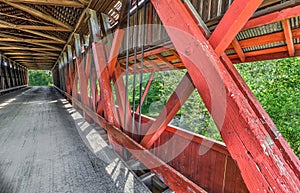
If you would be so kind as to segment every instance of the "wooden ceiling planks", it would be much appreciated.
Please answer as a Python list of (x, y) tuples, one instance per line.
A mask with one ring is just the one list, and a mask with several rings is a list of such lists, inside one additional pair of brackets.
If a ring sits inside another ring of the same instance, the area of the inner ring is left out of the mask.
[[(86, 1), (60, 0), (0, 0), (0, 49), (3, 54), (12, 57), (12, 59), (28, 67), (33, 68), (38, 67), (39, 69), (43, 68), (50, 69), (55, 63), (59, 55), (67, 41), (78, 19), (86, 5)], [(42, 63), (46, 65), (42, 68)], [(40, 57), (45, 57), (45, 60), (44, 60)]]

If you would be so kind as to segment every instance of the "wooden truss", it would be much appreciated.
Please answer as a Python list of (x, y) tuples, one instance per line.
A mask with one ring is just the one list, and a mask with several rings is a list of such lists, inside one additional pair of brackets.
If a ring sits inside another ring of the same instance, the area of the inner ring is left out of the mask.
[[(172, 189), (177, 192), (200, 192), (213, 191), (217, 192), (232, 191), (236, 188), (241, 192), (299, 192), (299, 161), (266, 113), (234, 67), (231, 60), (248, 61), (252, 60), (249, 53), (244, 53), (243, 48), (248, 45), (247, 40), (238, 41), (236, 37), (241, 30), (275, 21), (282, 21), (283, 32), (267, 35), (259, 40), (267, 42), (271, 38), (286, 38), (286, 45), (285, 50), (291, 56), (297, 55), (292, 38), (298, 35), (298, 29), (291, 29), (286, 19), (295, 16), (299, 7), (290, 8), (282, 12), (272, 13), (274, 17), (259, 17), (254, 19), (250, 18), (263, 1), (259, 0), (235, 0), (210, 36), (205, 26), (199, 26), (194, 15), (186, 3), (179, 0), (153, 0), (151, 4), (160, 18), (173, 45), (166, 48), (172, 52), (172, 59), (166, 59), (160, 54), (162, 50), (149, 51), (148, 55), (156, 55), (153, 60), (145, 59), (145, 64), (159, 62), (171, 69), (173, 59), (180, 59), (180, 65), (187, 69), (187, 72), (155, 121), (142, 115), (143, 129), (143, 135), (137, 136), (137, 127), (130, 122), (140, 110), (131, 109), (128, 100), (125, 96), (126, 88), (123, 80), (125, 59), (117, 60), (125, 34), (123, 29), (117, 28), (112, 38), (101, 38), (109, 33), (107, 17), (101, 13), (100, 26), (98, 22), (96, 12), (88, 9), (90, 39), (81, 35), (74, 33), (75, 50), (71, 45), (67, 45), (67, 52), (63, 52), (54, 71), (55, 84), (63, 91), (76, 107), (83, 111), (88, 121), (93, 121), (99, 124), (108, 132), (110, 142), (121, 155), (126, 148), (135, 158), (140, 160), (156, 174)], [(211, 144), (211, 150), (203, 156), (197, 154), (200, 150), (199, 145), (204, 144), (207, 149), (210, 141), (168, 125), (181, 107), (196, 88), (219, 129), (227, 149), (217, 143)], [(190, 140), (190, 144), (180, 155), (168, 163), (164, 162), (167, 158), (165, 153), (180, 147), (185, 140)], [(160, 70), (154, 67), (142, 99), (147, 95), (155, 71)], [(177, 139), (163, 150), (158, 148), (173, 137)], [(201, 169), (203, 177), (193, 171), (195, 165), (204, 165)], [(224, 52), (231, 47), (237, 54), (227, 56)], [(216, 165), (207, 165), (210, 158)], [(235, 182), (234, 188), (230, 185), (230, 180)], [(242, 177), (245, 185), (237, 179)], [(204, 178), (207, 173), (211, 173), (210, 177)], [(219, 181), (221, 185), (212, 184)], [(237, 171), (234, 174), (227, 171)], [(141, 142), (137, 139), (142, 136)], [(231, 177), (228, 181), (227, 175)], [(149, 11), (149, 15), (154, 13)]]

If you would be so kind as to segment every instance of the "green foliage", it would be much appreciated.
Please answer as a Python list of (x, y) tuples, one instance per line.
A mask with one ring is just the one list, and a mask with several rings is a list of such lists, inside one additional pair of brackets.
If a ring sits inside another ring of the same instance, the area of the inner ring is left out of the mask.
[[(171, 122), (171, 124), (190, 131), (210, 137), (217, 140), (222, 140), (218, 130), (211, 118), (202, 100), (197, 91), (194, 92), (185, 103), (177, 114), (175, 118)], [(159, 72), (156, 73), (148, 93), (143, 104), (142, 113), (146, 115), (154, 118), (158, 116), (164, 106), (171, 95), (174, 91), (186, 72), (185, 70), (177, 70), (173, 71)], [(133, 76), (129, 76), (129, 88), (128, 86), (129, 93), (129, 100), (132, 105), (133, 96), (132, 98), (133, 91), (132, 93), (133, 87), (132, 85), (133, 81)], [(139, 76), (137, 75), (136, 94), (135, 100), (136, 108), (139, 100)], [(143, 79), (143, 89), (146, 85), (150, 74), (146, 74)]]
[[(266, 61), (236, 65), (237, 69), (267, 112), (273, 120), (280, 131), (289, 143), (296, 154), (300, 157), (300, 68), (300, 58), (289, 58), (289, 59)], [(188, 130), (220, 141), (222, 140), (220, 134), (197, 91), (195, 91), (186, 102), (172, 121), (171, 124)], [(156, 73), (149, 92), (143, 104), (142, 113), (155, 118), (159, 114), (169, 98), (186, 72), (187, 71), (179, 71), (158, 72)], [(129, 99), (132, 104), (133, 76), (129, 77)], [(135, 105), (137, 107), (139, 99), (139, 75), (137, 75)], [(145, 88), (149, 75), (145, 74), (143, 81), (143, 88)]]
[(281, 133), (286, 139), (298, 157), (300, 156), (300, 58), (289, 58), (279, 60), (267, 61), (242, 64), (236, 66), (241, 75), (272, 119)]
[(49, 86), (53, 85), (52, 78), (52, 76), (51, 71), (39, 70), (29, 70), (29, 85), (32, 86)]

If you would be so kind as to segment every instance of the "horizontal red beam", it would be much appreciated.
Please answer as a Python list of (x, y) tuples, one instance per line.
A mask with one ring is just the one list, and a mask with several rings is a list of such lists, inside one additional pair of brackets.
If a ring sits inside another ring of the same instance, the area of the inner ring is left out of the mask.
[[(144, 57), (146, 57), (157, 54), (161, 53), (165, 51), (167, 51), (174, 48), (172, 44), (168, 44), (168, 45), (161, 47), (160, 47), (146, 51), (144, 53)], [(124, 63), (126, 62), (126, 58), (121, 58), (119, 61), (119, 63)], [(128, 60), (131, 61), (135, 60), (134, 59), (134, 56), (130, 56)], [(142, 57), (142, 56), (141, 52), (139, 55), (138, 53), (136, 57), (138, 58), (138, 59)]]
[[(274, 54), (282, 52), (286, 52), (288, 51), (287, 46), (283, 46), (281, 47), (271, 48), (262, 50), (247, 52), (245, 54), (246, 58), (245, 62), (249, 61), (248, 57), (252, 57), (264, 55), (267, 55), (271, 57), (271, 59), (273, 59), (275, 58), (269, 55)], [(229, 55), (228, 57), (232, 60), (237, 59), (239, 58), (237, 54), (233, 54), (235, 55)], [(296, 57), (300, 50), (300, 44), (296, 44), (294, 49), (299, 51), (295, 53), (295, 55)], [(285, 57), (289, 57), (288, 55)]]
[[(242, 48), (244, 48), (256, 46), (262, 45), (269, 44), (276, 42), (284, 41), (285, 39), (285, 37), (284, 32), (277, 32), (275, 33), (269, 34), (261, 36), (251, 38), (243, 40), (240, 40), (239, 43)], [(291, 30), (293, 38), (300, 38), (300, 28)], [(233, 49), (233, 46), (231, 45), (226, 49)]]
[[(166, 131), (179, 136), (187, 140), (192, 140), (190, 141), (198, 144), (202, 146), (211, 148), (213, 150), (223, 154), (226, 155), (230, 156), (230, 155), (224, 143), (217, 141), (214, 140), (198, 134), (190, 132), (190, 131), (182, 129), (172, 125), (168, 125), (165, 131)], [(144, 115), (142, 115), (142, 123), (151, 125), (156, 120), (152, 118)], [(213, 145), (210, 144), (214, 143), (213, 144)], [(136, 118), (138, 115), (137, 113), (137, 115)]]
[(276, 12), (259, 17), (249, 20), (246, 24), (242, 29), (243, 30), (244, 30), (265, 25), (276, 22), (286, 19), (298, 16), (300, 15), (300, 6), (295, 6), (297, 7), (289, 8), (285, 9), (278, 12)]
[[(263, 55), (257, 55), (249, 57), (246, 58), (245, 62), (251, 62), (267, 60), (272, 60), (277, 59), (288, 58), (289, 56), (288, 51), (287, 53), (287, 48), (285, 52), (272, 53)], [(237, 64), (242, 62), (237, 58), (233, 59), (231, 59), (232, 63)], [(295, 56), (300, 56), (300, 48), (299, 50), (295, 50)]]

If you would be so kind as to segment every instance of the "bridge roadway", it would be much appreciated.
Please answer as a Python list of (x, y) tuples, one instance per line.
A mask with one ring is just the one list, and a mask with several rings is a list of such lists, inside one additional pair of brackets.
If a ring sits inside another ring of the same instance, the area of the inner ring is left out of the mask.
[(0, 97), (0, 193), (39, 193), (54, 192), (61, 193), (72, 192), (76, 193), (135, 192), (149, 192), (145, 185), (140, 181), (126, 165), (112, 150), (105, 142), (102, 138), (96, 135), (96, 130), (86, 123), (83, 119), (62, 97), (53, 87), (34, 87), (16, 91)]

